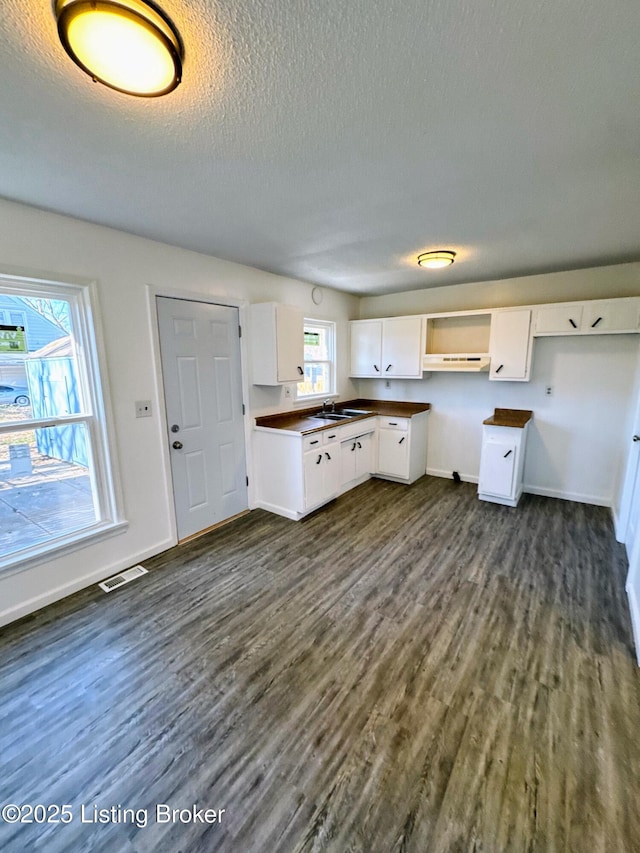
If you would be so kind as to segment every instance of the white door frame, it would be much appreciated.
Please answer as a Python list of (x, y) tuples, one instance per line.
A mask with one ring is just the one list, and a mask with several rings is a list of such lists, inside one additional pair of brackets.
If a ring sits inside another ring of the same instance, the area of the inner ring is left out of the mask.
[(170, 519), (172, 544), (177, 544), (178, 538), (169, 447), (169, 440), (163, 379), (156, 297), (164, 297), (237, 308), (239, 313), (239, 320), (242, 330), (240, 341), (242, 392), (245, 411), (243, 419), (244, 427), (244, 441), (247, 475), (249, 480), (247, 495), (249, 510), (255, 507), (253, 464), (251, 449), (252, 421), (250, 414), (250, 398), (247, 368), (249, 357), (247, 340), (249, 300), (239, 300), (220, 294), (184, 290), (146, 284), (148, 315), (152, 343), (153, 367), (158, 407), (162, 433), (162, 466), (166, 493), (170, 496), (172, 511)]

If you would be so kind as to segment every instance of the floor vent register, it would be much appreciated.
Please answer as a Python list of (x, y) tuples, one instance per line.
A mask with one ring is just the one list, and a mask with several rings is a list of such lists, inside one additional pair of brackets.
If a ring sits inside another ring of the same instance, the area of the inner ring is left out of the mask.
[(148, 573), (147, 569), (140, 565), (137, 565), (98, 584), (105, 592), (109, 592), (134, 580), (144, 574)]

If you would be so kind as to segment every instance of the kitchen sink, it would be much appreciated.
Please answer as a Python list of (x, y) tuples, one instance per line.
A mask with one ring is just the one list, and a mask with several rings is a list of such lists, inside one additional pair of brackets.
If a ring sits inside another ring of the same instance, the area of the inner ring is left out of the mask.
[(369, 415), (374, 414), (367, 410), (352, 409), (348, 408), (345, 409), (339, 408), (336, 413), (348, 415), (350, 417), (358, 416), (363, 415)]
[(314, 418), (332, 421), (336, 421), (348, 419), (354, 415), (346, 413), (321, 412), (313, 415)]

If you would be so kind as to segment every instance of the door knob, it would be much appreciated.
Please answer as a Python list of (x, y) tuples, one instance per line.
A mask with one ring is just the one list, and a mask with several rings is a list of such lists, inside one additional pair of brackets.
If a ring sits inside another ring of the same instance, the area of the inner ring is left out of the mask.
[(632, 442), (636, 442), (640, 441), (640, 435), (634, 435), (632, 440), (634, 441)]
[(178, 450), (182, 450), (183, 446), (182, 442), (178, 441), (174, 441), (172, 445), (173, 449)]

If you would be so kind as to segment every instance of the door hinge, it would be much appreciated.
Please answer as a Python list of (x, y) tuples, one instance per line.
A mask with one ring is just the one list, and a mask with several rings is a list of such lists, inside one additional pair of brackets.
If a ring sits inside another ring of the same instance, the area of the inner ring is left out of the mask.
[(242, 413), (244, 416), (246, 412), (245, 408), (245, 405), (243, 402), (242, 407)]
[(249, 479), (247, 475), (246, 477), (246, 484), (248, 487), (249, 483)]
[(242, 336), (242, 328), (239, 324), (238, 328), (238, 332), (239, 336), (240, 339)]

